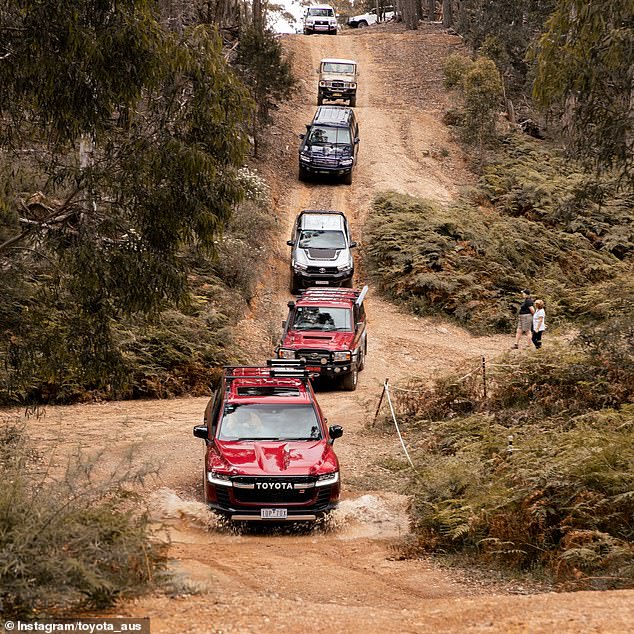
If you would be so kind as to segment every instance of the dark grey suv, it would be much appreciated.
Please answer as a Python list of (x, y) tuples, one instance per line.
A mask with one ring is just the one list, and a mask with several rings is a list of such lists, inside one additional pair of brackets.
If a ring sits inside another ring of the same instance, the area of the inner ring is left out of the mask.
[(299, 180), (305, 180), (311, 175), (342, 177), (346, 184), (351, 184), (353, 169), (356, 163), (359, 143), (359, 128), (353, 109), (348, 107), (328, 105), (318, 107), (312, 122), (306, 126), (307, 132), (299, 135), (302, 142), (299, 149)]

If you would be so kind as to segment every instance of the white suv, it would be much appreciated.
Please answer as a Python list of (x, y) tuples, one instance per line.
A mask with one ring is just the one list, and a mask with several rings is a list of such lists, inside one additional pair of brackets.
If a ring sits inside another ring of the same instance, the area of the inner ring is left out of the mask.
[(331, 5), (324, 4), (312, 5), (308, 7), (304, 16), (303, 29), (304, 34), (322, 33), (336, 35), (337, 33), (337, 20), (335, 11)]
[[(363, 28), (377, 23), (378, 17), (376, 7), (367, 12), (367, 13), (351, 17), (346, 21), (351, 28)], [(381, 21), (385, 22), (396, 18), (396, 9), (392, 6), (387, 6), (382, 9)]]

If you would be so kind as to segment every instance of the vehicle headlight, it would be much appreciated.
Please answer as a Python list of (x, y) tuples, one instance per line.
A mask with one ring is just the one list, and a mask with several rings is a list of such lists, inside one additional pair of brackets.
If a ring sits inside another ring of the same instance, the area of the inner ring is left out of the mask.
[(304, 264), (296, 261), (293, 261), (292, 266), (294, 270), (305, 270), (308, 268), (307, 265)]
[(357, 84), (353, 82), (349, 84), (349, 87), (353, 89), (357, 87)]
[(352, 263), (350, 261), (349, 263), (337, 267), (340, 272), (347, 271), (351, 270), (353, 267)]
[(345, 158), (340, 161), (340, 165), (343, 166), (349, 166), (353, 164), (353, 159), (351, 158)]
[(337, 351), (339, 352), (334, 352), (334, 353), (333, 357), (334, 361), (350, 361), (351, 359), (351, 352), (349, 351)]
[(213, 470), (207, 473), (207, 479), (210, 484), (218, 485), (223, 486), (227, 486), (231, 487), (232, 485), (229, 475), (217, 472)]
[(336, 471), (331, 473), (319, 475), (315, 484), (316, 487), (328, 486), (337, 483), (339, 480), (339, 473), (340, 472)]
[(319, 84), (320, 87), (324, 87), (327, 86), (327, 82), (325, 81), (320, 81)]
[(293, 350), (282, 348), (278, 350), (278, 358), (285, 359), (295, 359), (295, 351)]
[(311, 158), (309, 154), (302, 152), (301, 152), (299, 157), (300, 161), (309, 162)]

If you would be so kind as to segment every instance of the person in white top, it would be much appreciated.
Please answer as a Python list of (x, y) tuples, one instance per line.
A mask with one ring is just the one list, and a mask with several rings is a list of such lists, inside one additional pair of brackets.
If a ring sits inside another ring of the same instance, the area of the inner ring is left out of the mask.
[(538, 350), (542, 345), (542, 334), (546, 328), (545, 317), (544, 302), (540, 299), (536, 299), (534, 303), (535, 311), (532, 317), (532, 342)]

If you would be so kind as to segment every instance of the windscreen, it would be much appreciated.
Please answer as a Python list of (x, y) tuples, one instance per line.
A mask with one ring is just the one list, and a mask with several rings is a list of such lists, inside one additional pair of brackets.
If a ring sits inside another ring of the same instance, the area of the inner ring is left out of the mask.
[(343, 232), (335, 230), (323, 230), (311, 229), (309, 230), (303, 230), (300, 235), (299, 242), (299, 247), (305, 249), (342, 249), (346, 246)]
[(317, 126), (312, 127), (307, 141), (309, 145), (337, 145), (342, 144), (351, 145), (351, 140), (350, 133), (348, 128)]
[(313, 441), (322, 439), (320, 426), (313, 406), (309, 404), (267, 404), (263, 403), (249, 404), (241, 404), (231, 403), (226, 405), (220, 425), (218, 439), (225, 441), (257, 440), (304, 441)]
[(351, 316), (351, 311), (345, 308), (327, 307), (300, 306), (295, 309), (292, 326), (293, 329), (298, 330), (339, 331), (352, 331)]
[(308, 11), (308, 15), (312, 16), (325, 17), (334, 17), (334, 13), (333, 9), (329, 8), (310, 8)]
[(354, 74), (355, 70), (355, 65), (351, 64), (341, 63), (327, 62), (322, 63), (322, 72), (327, 73), (350, 74)]

